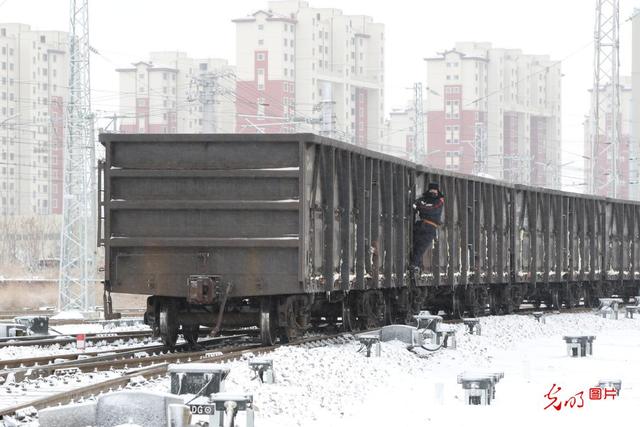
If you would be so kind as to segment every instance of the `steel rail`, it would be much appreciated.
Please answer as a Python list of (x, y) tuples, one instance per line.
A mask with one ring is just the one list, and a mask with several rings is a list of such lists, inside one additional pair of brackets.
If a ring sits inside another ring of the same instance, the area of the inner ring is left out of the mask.
[(255, 345), (251, 347), (239, 349), (237, 346), (218, 350), (214, 353), (210, 351), (187, 352), (178, 354), (172, 354), (156, 357), (152, 362), (158, 362), (149, 366), (127, 370), (122, 376), (106, 380), (90, 385), (25, 402), (8, 407), (0, 409), (0, 419), (9, 416), (22, 409), (32, 407), (38, 410), (55, 405), (68, 403), (79, 399), (97, 395), (108, 391), (112, 389), (126, 386), (131, 379), (141, 376), (147, 379), (159, 376), (166, 375), (169, 363), (180, 363), (184, 361), (191, 361), (201, 363), (224, 363), (239, 359), (248, 354), (267, 354), (283, 346), (299, 346), (320, 345), (324, 342), (333, 343), (352, 338), (351, 333), (342, 333), (331, 336), (322, 336), (299, 340), (293, 343), (268, 346)]

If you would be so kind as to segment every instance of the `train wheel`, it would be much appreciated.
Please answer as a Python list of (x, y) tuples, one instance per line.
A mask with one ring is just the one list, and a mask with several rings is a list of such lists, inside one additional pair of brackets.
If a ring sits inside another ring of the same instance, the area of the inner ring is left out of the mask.
[(579, 305), (580, 297), (580, 293), (578, 287), (578, 285), (574, 284), (568, 284), (566, 290), (566, 295), (564, 299), (565, 304), (567, 308), (571, 309)]
[(198, 339), (199, 329), (199, 325), (182, 325), (182, 333), (185, 340), (192, 347), (196, 346)]
[(357, 330), (357, 321), (354, 308), (347, 297), (342, 302), (342, 325), (341, 327), (342, 331), (348, 332)]
[(364, 315), (363, 324), (364, 328), (369, 329), (386, 325), (387, 315), (387, 309), (384, 296), (380, 291), (368, 291), (362, 296), (363, 300), (363, 309)]
[(599, 294), (600, 296), (599, 288), (597, 284), (590, 284), (585, 291), (585, 307), (595, 308), (599, 308)]
[(452, 295), (452, 300), (451, 311), (448, 313), (446, 309), (445, 312), (450, 315), (455, 318), (462, 318), (464, 309), (465, 300), (464, 300), (462, 295), (459, 295), (459, 292), (454, 291)]
[(174, 348), (177, 340), (179, 326), (177, 322), (177, 311), (175, 305), (170, 303), (166, 303), (161, 306), (159, 316), (159, 327), (161, 339), (164, 345), (172, 349)]
[(500, 296), (498, 292), (493, 289), (489, 291), (489, 310), (491, 315), (498, 315), (500, 310)]
[(511, 285), (507, 285), (503, 290), (502, 297), (502, 308), (503, 314), (512, 314), (516, 308), (514, 303), (515, 299), (515, 289)]
[(558, 289), (552, 289), (551, 292), (551, 304), (554, 310), (560, 310), (561, 306)]
[(274, 305), (269, 299), (263, 299), (261, 303), (260, 326), (260, 331), (261, 343), (266, 346), (272, 346), (275, 344), (278, 330), (277, 319), (277, 314)]

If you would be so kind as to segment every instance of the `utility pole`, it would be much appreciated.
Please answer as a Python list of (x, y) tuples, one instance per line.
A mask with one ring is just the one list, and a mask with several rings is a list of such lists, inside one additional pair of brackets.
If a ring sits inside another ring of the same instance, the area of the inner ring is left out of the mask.
[(414, 84), (414, 115), (415, 113), (414, 122), (414, 162), (420, 163), (426, 159), (424, 159), (425, 151), (425, 130), (423, 104), (423, 96), (422, 83), (418, 82)]
[(64, 147), (63, 210), (63, 222), (61, 236), (61, 250), (59, 288), (59, 302), (60, 310), (68, 310), (72, 309), (87, 310), (90, 304), (90, 286), (95, 284), (96, 222), (97, 204), (96, 189), (95, 150), (93, 122), (90, 100), (90, 62), (88, 0), (70, 0), (70, 20), (69, 49), (70, 64), (69, 83), (69, 98), (67, 108), (67, 129)]
[(100, 115), (100, 111), (98, 111), (96, 119), (111, 119), (104, 127), (99, 127), (98, 130), (99, 133), (105, 132), (112, 133), (119, 133), (118, 126), (118, 120), (124, 118), (128, 118), (131, 116), (125, 115), (120, 115), (114, 112), (114, 113), (107, 115)]
[(193, 79), (193, 83), (196, 85), (197, 97), (203, 108), (203, 124), (202, 133), (218, 133), (215, 107), (218, 102), (216, 96), (231, 93), (231, 91), (221, 85), (219, 81), (221, 78), (234, 77), (233, 73), (229, 71), (223, 71), (219, 72), (215, 72), (203, 73)]
[(334, 126), (335, 122), (334, 117), (334, 107), (335, 103), (333, 100), (332, 86), (331, 82), (323, 82), (322, 87), (322, 99), (317, 108), (320, 113), (320, 135), (332, 138), (334, 137)]
[(590, 139), (590, 189), (592, 194), (597, 194), (600, 188), (608, 186), (609, 182), (601, 185), (598, 179), (598, 160), (601, 155), (607, 160), (607, 152), (611, 152), (611, 178), (610, 182), (612, 186), (611, 196), (616, 198), (619, 178), (618, 156), (620, 141), (620, 121), (619, 50), (619, 0), (596, 0), (594, 43), (594, 68), (591, 104), (590, 125), (591, 132)]
[(475, 175), (487, 172), (487, 142), (486, 127), (484, 122), (479, 121), (475, 123), (474, 148), (474, 168), (473, 172)]

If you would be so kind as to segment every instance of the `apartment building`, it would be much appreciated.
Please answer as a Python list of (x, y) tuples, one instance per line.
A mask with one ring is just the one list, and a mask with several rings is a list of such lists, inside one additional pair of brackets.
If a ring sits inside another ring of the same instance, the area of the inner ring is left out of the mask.
[(119, 76), (119, 131), (126, 133), (226, 133), (235, 131), (235, 83), (234, 70), (226, 60), (209, 58), (201, 59), (191, 58), (184, 52), (151, 52), (148, 60), (136, 62), (131, 67), (117, 69)]
[(512, 182), (555, 188), (560, 187), (561, 91), (561, 66), (545, 55), (528, 55), (517, 49), (493, 48), (490, 43), (457, 42), (452, 48), (427, 59), (427, 87), (425, 92), (427, 145), (425, 162), (433, 166), (468, 173), (482, 173)]
[(384, 25), (373, 21), (371, 17), (360, 15), (345, 15), (341, 10), (330, 8), (312, 8), (307, 1), (285, 0), (268, 2), (267, 8), (233, 21), (236, 25), (237, 76), (237, 131), (245, 133), (265, 133), (310, 131), (378, 150), (384, 131)]
[(5, 215), (24, 215), (59, 214), (62, 210), (63, 151), (64, 131), (64, 110), (68, 96), (68, 34), (64, 32), (32, 30), (29, 25), (14, 23), (0, 24), (0, 214)]

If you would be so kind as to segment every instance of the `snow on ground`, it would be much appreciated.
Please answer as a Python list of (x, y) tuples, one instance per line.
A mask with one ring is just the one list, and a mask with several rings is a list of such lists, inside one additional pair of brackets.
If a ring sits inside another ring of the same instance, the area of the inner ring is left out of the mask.
[[(226, 383), (227, 392), (253, 392), (256, 409), (256, 425), (262, 427), (311, 426), (384, 426), (399, 425), (496, 426), (573, 425), (579, 423), (588, 426), (636, 418), (640, 395), (640, 319), (605, 320), (590, 313), (549, 315), (546, 324), (539, 324), (531, 317), (518, 315), (481, 318), (483, 336), (467, 335), (462, 324), (458, 326), (458, 349), (443, 349), (425, 358), (420, 358), (406, 350), (404, 344), (397, 342), (383, 343), (381, 358), (365, 358), (355, 343), (311, 349), (284, 347), (269, 355), (274, 361), (277, 384), (270, 385), (251, 380), (252, 374), (245, 361), (230, 363), (231, 371)], [(495, 372), (504, 372), (504, 378), (496, 385), (496, 401), (489, 407), (465, 406), (462, 386), (457, 383), (457, 375), (467, 370)], [(596, 334), (593, 357), (585, 358), (568, 358), (562, 335)], [(622, 391), (616, 400), (589, 400), (589, 390), (602, 378), (618, 378), (622, 380)], [(564, 401), (583, 390), (584, 407), (578, 408), (544, 409), (551, 401), (544, 397), (554, 383), (562, 388), (555, 396)]]
[(62, 311), (55, 315), (51, 317), (51, 319), (56, 320), (83, 320), (84, 316), (80, 311), (76, 310), (72, 310), (68, 311)]

